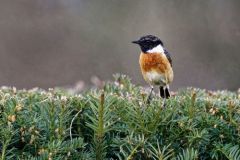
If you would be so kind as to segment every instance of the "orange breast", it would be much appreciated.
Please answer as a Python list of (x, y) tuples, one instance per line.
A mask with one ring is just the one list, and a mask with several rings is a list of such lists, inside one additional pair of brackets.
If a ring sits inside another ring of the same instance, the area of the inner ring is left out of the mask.
[(167, 69), (168, 69), (170, 64), (168, 60), (165, 55), (157, 53), (151, 53), (147, 54), (141, 53), (139, 61), (140, 65), (142, 71), (146, 72), (154, 70), (160, 73), (165, 73)]
[(173, 73), (171, 65), (168, 60), (166, 56), (164, 54), (160, 53), (146, 53), (148, 54), (141, 53), (139, 61), (141, 69), (144, 79), (150, 83), (151, 83), (151, 80), (145, 75), (148, 73), (153, 71), (158, 73), (160, 75), (164, 76), (166, 80), (166, 84), (172, 82), (173, 78)]

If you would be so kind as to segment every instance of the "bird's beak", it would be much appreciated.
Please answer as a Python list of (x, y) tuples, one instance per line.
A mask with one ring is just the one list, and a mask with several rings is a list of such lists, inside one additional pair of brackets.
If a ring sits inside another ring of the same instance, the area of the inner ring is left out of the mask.
[(139, 41), (137, 39), (136, 41), (132, 41), (132, 43), (137, 44), (139, 44)]

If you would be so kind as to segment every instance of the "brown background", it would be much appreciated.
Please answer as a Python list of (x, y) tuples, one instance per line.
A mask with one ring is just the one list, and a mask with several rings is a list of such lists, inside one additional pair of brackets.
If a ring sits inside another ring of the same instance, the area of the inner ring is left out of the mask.
[(38, 86), (43, 88), (73, 84), (79, 80), (89, 81), (91, 76), (96, 75), (103, 79), (111, 79), (113, 73), (122, 73), (130, 75), (135, 83), (144, 85), (138, 66), (139, 48), (129, 42), (147, 34), (153, 34), (159, 36), (164, 42), (166, 47), (172, 55), (174, 64), (175, 78), (172, 88), (176, 89), (189, 86), (212, 89), (227, 89), (236, 90), (240, 85), (240, 0), (234, 0), (141, 0), (0, 0), (0, 85), (7, 85), (28, 88)]

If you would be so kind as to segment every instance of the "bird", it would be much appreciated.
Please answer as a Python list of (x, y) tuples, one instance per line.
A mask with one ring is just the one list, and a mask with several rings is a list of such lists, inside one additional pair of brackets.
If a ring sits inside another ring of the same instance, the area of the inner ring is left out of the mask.
[(169, 52), (165, 49), (164, 45), (161, 39), (153, 35), (145, 35), (147, 36), (143, 36), (138, 40), (132, 41), (132, 43), (139, 45), (141, 50), (139, 61), (141, 72), (145, 81), (150, 85), (151, 89), (147, 99), (147, 103), (149, 104), (151, 100), (151, 96), (155, 85), (159, 87), (159, 94), (163, 99), (163, 106), (165, 106), (165, 100), (169, 98), (170, 97), (169, 84), (173, 81), (174, 75), (172, 65), (172, 59)]

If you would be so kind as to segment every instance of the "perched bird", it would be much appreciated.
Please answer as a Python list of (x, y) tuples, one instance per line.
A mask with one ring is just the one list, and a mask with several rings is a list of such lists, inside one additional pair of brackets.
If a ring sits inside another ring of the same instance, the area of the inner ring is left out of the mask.
[(148, 35), (142, 37), (138, 40), (131, 42), (139, 45), (141, 49), (141, 53), (140, 55), (139, 62), (141, 70), (143, 77), (147, 83), (151, 86), (151, 90), (146, 103), (150, 103), (151, 97), (152, 92), (155, 85), (160, 87), (159, 88), (159, 92), (161, 97), (164, 98), (164, 104), (166, 99), (170, 97), (169, 86), (169, 85), (173, 80), (174, 75), (173, 72), (172, 65), (172, 61), (171, 57), (169, 53), (164, 47), (163, 42), (157, 37), (152, 35)]

